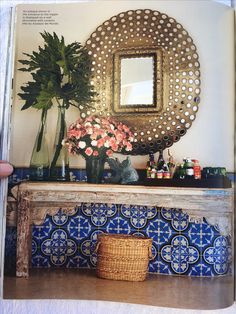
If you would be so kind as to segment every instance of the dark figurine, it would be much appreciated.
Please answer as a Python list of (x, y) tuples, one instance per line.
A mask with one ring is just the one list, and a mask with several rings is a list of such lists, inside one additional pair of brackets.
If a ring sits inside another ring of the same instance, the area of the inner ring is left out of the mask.
[(108, 182), (114, 183), (118, 183), (125, 184), (134, 182), (138, 181), (139, 177), (137, 171), (131, 166), (131, 162), (129, 157), (126, 158), (126, 159), (121, 162), (120, 162), (117, 157), (116, 159), (109, 158), (107, 161), (112, 171), (113, 170), (115, 172), (115, 176), (108, 179)]

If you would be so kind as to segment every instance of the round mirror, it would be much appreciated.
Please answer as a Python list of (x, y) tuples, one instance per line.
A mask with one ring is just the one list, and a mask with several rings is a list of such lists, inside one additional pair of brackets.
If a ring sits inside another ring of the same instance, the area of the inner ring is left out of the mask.
[(141, 155), (164, 149), (171, 146), (181, 138), (191, 126), (195, 118), (200, 98), (200, 65), (196, 47), (188, 33), (175, 19), (157, 11), (149, 10), (130, 10), (112, 17), (97, 28), (86, 42), (86, 47), (92, 59), (92, 70), (94, 74), (93, 81), (97, 95), (94, 106), (90, 111), (82, 110), (81, 115), (85, 116), (92, 113), (100, 115), (114, 116), (130, 126), (135, 136), (132, 154)]

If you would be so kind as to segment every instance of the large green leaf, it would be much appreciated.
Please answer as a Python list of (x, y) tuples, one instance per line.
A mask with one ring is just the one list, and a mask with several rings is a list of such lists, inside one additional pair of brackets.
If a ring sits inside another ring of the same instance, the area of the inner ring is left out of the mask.
[(24, 66), (18, 70), (23, 71), (27, 71), (31, 73), (33, 81), (29, 81), (26, 85), (21, 87), (23, 92), (18, 94), (25, 102), (25, 103), (21, 110), (31, 107), (39, 109), (50, 109), (54, 98), (63, 102), (65, 107), (67, 108), (72, 104), (78, 107), (82, 102), (89, 107), (95, 93), (90, 82), (92, 76), (91, 67), (91, 59), (87, 52), (81, 44), (76, 42), (66, 45), (63, 35), (60, 39), (55, 33), (51, 34), (45, 31), (41, 35), (44, 40), (44, 47), (39, 46), (38, 51), (34, 51), (30, 54), (26, 53), (23, 54), (28, 58), (25, 60), (18, 60)]

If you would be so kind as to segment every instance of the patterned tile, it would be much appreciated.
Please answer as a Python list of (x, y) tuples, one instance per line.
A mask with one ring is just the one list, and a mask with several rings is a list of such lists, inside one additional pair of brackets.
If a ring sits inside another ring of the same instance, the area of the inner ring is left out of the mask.
[(161, 256), (164, 261), (168, 263), (170, 263), (170, 265), (173, 271), (177, 274), (182, 274), (187, 272), (189, 267), (189, 264), (196, 263), (200, 256), (199, 251), (194, 247), (189, 245), (189, 241), (188, 240), (185, 236), (181, 235), (176, 235), (172, 240), (170, 245), (165, 245), (161, 250)]
[(202, 256), (200, 256), (200, 259), (194, 264), (189, 265), (189, 269), (187, 273), (186, 274), (190, 276), (205, 277), (210, 277), (214, 276), (214, 273), (212, 265), (211, 265), (204, 263)]
[(75, 181), (80, 181), (80, 170), (76, 169), (70, 169), (69, 173), (70, 181), (74, 182)]
[(178, 232), (182, 232), (188, 228), (189, 222), (189, 216), (180, 209), (176, 209), (172, 208), (168, 209), (166, 208), (162, 208), (161, 211), (161, 216), (167, 220), (171, 222), (170, 223), (173, 229), (174, 230)]
[(54, 225), (58, 228), (59, 227), (63, 227), (61, 228), (65, 227), (66, 223), (68, 222), (69, 216), (60, 208), (56, 214), (51, 217), (53, 225)]
[(152, 258), (149, 262), (149, 268), (148, 270), (149, 272), (158, 273), (159, 271), (158, 267), (159, 263), (158, 263), (159, 261), (158, 250), (156, 246), (154, 245), (156, 244), (152, 244)]
[(121, 205), (121, 216), (122, 216), (130, 220), (130, 223), (133, 229), (141, 229), (145, 228), (145, 227), (149, 221), (150, 220), (157, 216), (157, 210), (155, 207), (141, 206), (125, 205)]
[(118, 208), (116, 205), (112, 204), (107, 204), (87, 203), (83, 203), (81, 207), (82, 209), (82, 213), (85, 217), (89, 217), (92, 225), (99, 228), (104, 226), (108, 223), (109, 219), (110, 218), (118, 215)]
[(231, 249), (229, 245), (229, 242), (226, 237), (222, 236), (218, 236), (214, 241), (212, 246), (208, 247), (203, 253), (203, 257), (204, 263), (208, 264), (213, 265), (214, 272), (219, 275), (223, 275), (223, 274), (227, 273), (229, 266), (230, 261), (231, 263)]
[(51, 232), (53, 228), (54, 227), (52, 223), (51, 218), (50, 216), (47, 216), (43, 224), (41, 225), (33, 225), (32, 230), (32, 237), (34, 240), (34, 241), (38, 243), (43, 240), (48, 238), (49, 237)]
[(32, 267), (39, 268), (49, 268), (53, 265), (51, 265), (49, 256), (44, 256), (40, 250), (39, 252), (32, 256)]
[(82, 267), (86, 267), (85, 266), (81, 266), (81, 262), (83, 265), (87, 265), (86, 264), (90, 267), (95, 267), (97, 263), (97, 255), (95, 251), (97, 242), (97, 238), (98, 234), (100, 234), (104, 232), (100, 230), (95, 230), (95, 231), (91, 233), (91, 235), (87, 238), (81, 241), (79, 247), (80, 247), (79, 254), (81, 258), (80, 264), (78, 264)]
[(216, 237), (220, 235), (218, 231), (212, 226), (204, 222), (202, 223), (190, 223), (189, 229), (188, 229), (186, 233), (182, 233), (187, 236), (188, 236), (190, 244), (193, 245), (198, 248), (202, 255), (204, 250), (204, 249), (211, 245)]
[(68, 233), (73, 240), (78, 241), (85, 238), (89, 236), (90, 232), (96, 228), (92, 225), (91, 224), (89, 218), (81, 215), (81, 210), (79, 209), (76, 213), (75, 215), (71, 216), (69, 220), (66, 228), (68, 232)]
[(165, 260), (162, 259), (161, 254), (158, 254), (158, 273), (162, 274), (171, 275), (175, 274), (175, 273), (171, 267), (169, 262), (168, 264)]
[(77, 246), (76, 242), (69, 238), (68, 235), (65, 230), (61, 229), (57, 229), (52, 232), (51, 237), (43, 241), (41, 245), (41, 250), (43, 254), (50, 257), (50, 261), (53, 266), (60, 266), (65, 264), (67, 260), (68, 256), (75, 254), (77, 250)]
[(107, 233), (122, 234), (130, 234), (132, 230), (131, 226), (128, 219), (125, 218), (121, 216), (116, 216), (116, 217), (110, 220), (106, 227), (106, 231)]
[(161, 246), (165, 245), (163, 244), (168, 244), (170, 240), (173, 233), (172, 234), (172, 229), (169, 224), (169, 223), (162, 219), (161, 219), (156, 218), (149, 222), (149, 223), (145, 231), (146, 231), (147, 236), (153, 239), (153, 243), (155, 244), (159, 251), (160, 251)]

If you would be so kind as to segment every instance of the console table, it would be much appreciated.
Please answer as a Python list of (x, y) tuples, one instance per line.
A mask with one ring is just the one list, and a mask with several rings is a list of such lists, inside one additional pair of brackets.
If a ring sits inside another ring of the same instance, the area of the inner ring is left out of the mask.
[(90, 184), (82, 182), (71, 183), (43, 182), (24, 182), (12, 188), (12, 193), (17, 201), (17, 252), (16, 277), (29, 277), (29, 263), (31, 255), (31, 224), (42, 224), (47, 214), (54, 215), (60, 207), (67, 212), (73, 212), (75, 206), (82, 202), (95, 203), (128, 204), (175, 208), (180, 208), (187, 212), (191, 219), (197, 220), (205, 217), (209, 223), (218, 224), (220, 231), (224, 234), (233, 234), (233, 189), (182, 188), (174, 187), (163, 187), (128, 185), (100, 184)]

